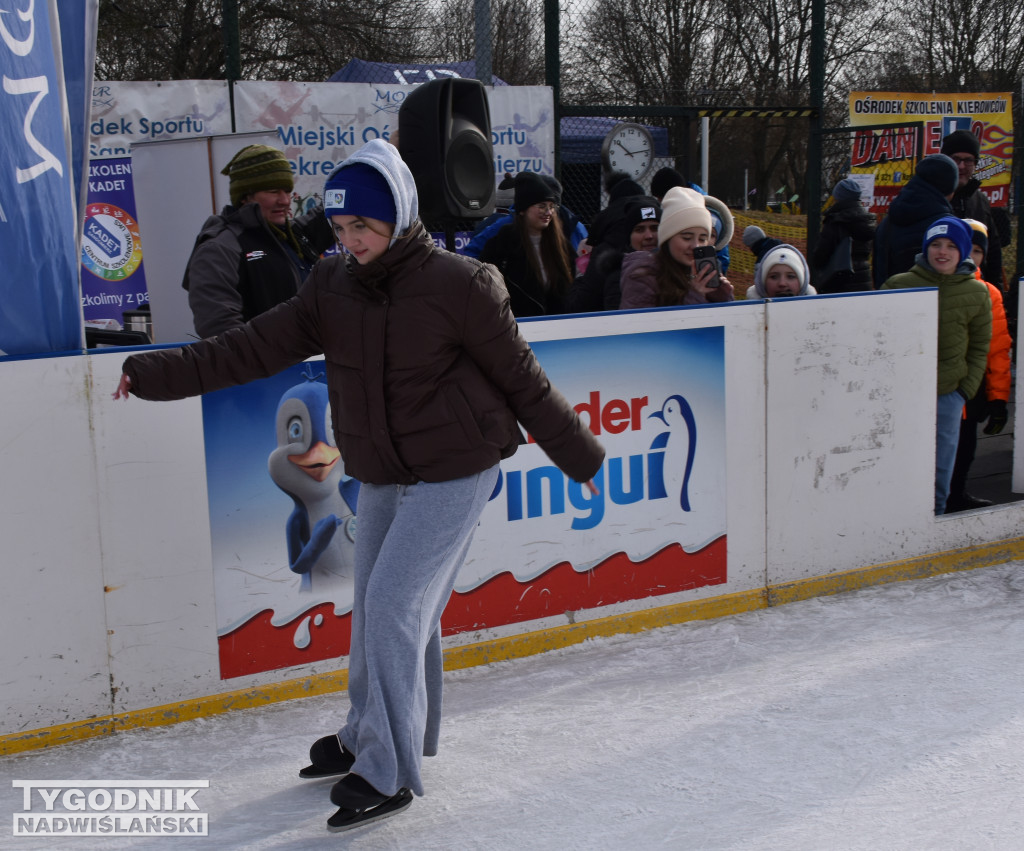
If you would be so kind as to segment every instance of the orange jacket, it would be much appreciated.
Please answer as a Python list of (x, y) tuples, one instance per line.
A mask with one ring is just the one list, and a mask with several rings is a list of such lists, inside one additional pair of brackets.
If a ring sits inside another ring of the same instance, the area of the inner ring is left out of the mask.
[(982, 279), (980, 270), (976, 270), (975, 277), (987, 285), (992, 303), (992, 333), (985, 376), (986, 399), (995, 400), (1009, 401), (1011, 383), (1010, 358), (1012, 340), (1008, 331), (1002, 296), (998, 287)]

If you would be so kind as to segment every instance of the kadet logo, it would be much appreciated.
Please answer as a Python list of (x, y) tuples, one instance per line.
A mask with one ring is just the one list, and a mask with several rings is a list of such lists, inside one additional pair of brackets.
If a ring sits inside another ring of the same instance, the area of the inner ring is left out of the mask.
[(13, 780), (12, 786), (23, 790), (23, 810), (13, 814), (13, 836), (75, 835), (88, 836), (208, 836), (208, 814), (200, 811), (195, 797), (199, 791), (209, 787), (209, 780), (159, 780), (144, 782), (112, 780), (92, 781), (69, 780), (41, 781)]
[[(553, 464), (524, 471), (502, 471), (491, 499), (496, 499), (504, 490), (507, 520), (511, 521), (566, 513), (566, 500), (582, 514), (572, 520), (571, 529), (588, 530), (599, 525), (605, 516), (605, 498), (615, 505), (628, 505), (645, 499), (652, 500), (672, 497), (683, 511), (690, 511), (689, 484), (696, 451), (696, 422), (689, 403), (680, 395), (669, 396), (659, 409), (645, 415), (644, 410), (650, 407), (648, 397), (634, 397), (629, 400), (613, 399), (602, 406), (599, 391), (592, 391), (588, 401), (574, 407), (596, 435), (641, 431), (648, 420), (657, 419), (665, 427), (653, 437), (647, 452), (626, 457), (608, 457), (593, 479), (601, 493), (594, 495), (582, 485), (568, 478)], [(670, 480), (666, 484), (666, 468)]]
[(137, 270), (142, 260), (142, 251), (138, 223), (124, 210), (110, 203), (98, 203), (89, 205), (84, 224), (82, 246), (82, 263), (90, 273), (105, 280), (116, 281), (128, 278)]

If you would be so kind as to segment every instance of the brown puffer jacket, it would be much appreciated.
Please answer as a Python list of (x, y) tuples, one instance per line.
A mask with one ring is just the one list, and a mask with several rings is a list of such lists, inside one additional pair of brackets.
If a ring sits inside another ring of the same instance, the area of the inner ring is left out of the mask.
[(348, 474), (362, 482), (380, 484), (447, 481), (480, 472), (514, 453), (520, 441), (517, 418), (561, 470), (580, 483), (592, 478), (603, 462), (604, 450), (567, 401), (550, 383), (510, 313), (508, 296), (494, 267), (436, 249), (419, 221), (379, 259), (362, 267), (340, 255), (320, 262), (296, 296), (239, 328), (183, 348), (157, 351), (129, 357), (123, 364), (134, 394), (149, 400), (179, 399), (269, 376), (314, 355), (324, 353), (335, 436)]

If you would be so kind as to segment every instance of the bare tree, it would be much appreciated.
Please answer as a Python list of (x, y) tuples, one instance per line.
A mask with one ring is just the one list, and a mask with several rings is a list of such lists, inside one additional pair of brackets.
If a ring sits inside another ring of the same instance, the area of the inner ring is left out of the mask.
[[(256, 0), (239, 4), (239, 29), (241, 76), (246, 79), (324, 80), (354, 57), (393, 62), (416, 62), (424, 55), (425, 31), (423, 24), (427, 0), (394, 0), (386, 5), (372, 0), (313, 0), (309, 3), (279, 0)], [(222, 0), (100, 0), (96, 72), (98, 80), (124, 80), (224, 79), (226, 67), (222, 18)]]
[(220, 25), (220, 0), (182, 0), (176, 3), (151, 0), (100, 0), (95, 75), (100, 80), (218, 79), (224, 77), (223, 35)]
[[(719, 107), (766, 106), (797, 108), (809, 104), (811, 0), (563, 0), (561, 16), (561, 84), (565, 103)], [(1016, 89), (1024, 72), (1024, 4), (998, 0), (828, 0), (825, 38), (826, 124), (845, 124), (850, 89), (1006, 91)], [(387, 62), (445, 62), (472, 59), (475, 53), (475, 0), (273, 0), (239, 1), (241, 76), (247, 79), (324, 80), (354, 57)], [(221, 79), (225, 76), (222, 0), (101, 0), (96, 72), (99, 80)], [(712, 185), (721, 194), (739, 198), (746, 170), (761, 199), (785, 184), (788, 195), (800, 193), (806, 168), (807, 122), (799, 119), (714, 118), (711, 126)], [(490, 0), (492, 72), (510, 84), (538, 84), (544, 81), (544, 0)], [(671, 153), (680, 156), (691, 149), (697, 128), (683, 119), (646, 119), (669, 127)], [(846, 150), (843, 137), (826, 146), (828, 176), (841, 171)]]
[[(577, 40), (570, 79), (566, 83), (567, 96), (578, 103), (605, 103), (652, 106), (700, 105), (711, 106), (732, 101), (735, 95), (736, 77), (730, 34), (722, 28), (721, 5), (710, 0), (698, 0), (686, 5), (674, 0), (597, 0), (571, 31)], [(685, 170), (696, 127), (684, 117), (644, 119), (649, 123), (663, 124), (669, 131), (669, 152), (681, 169)]]
[(1024, 5), (1004, 0), (952, 0), (942, 3), (930, 0), (909, 0), (899, 5), (896, 12), (898, 22), (887, 50), (886, 59), (873, 75), (866, 75), (875, 86), (896, 90), (957, 91), (984, 91), (1015, 90), (1024, 70)]
[[(737, 56), (742, 66), (744, 102), (749, 105), (797, 108), (810, 104), (812, 0), (730, 0), (726, 4), (730, 30), (734, 33)], [(723, 125), (719, 132), (729, 135), (727, 148), (748, 168), (759, 197), (764, 198), (784, 186), (783, 198), (801, 194), (807, 167), (806, 146), (809, 124), (798, 119), (752, 119), (731, 132)], [(871, 0), (830, 0), (827, 10), (824, 55), (827, 112), (839, 119), (845, 117), (845, 67), (875, 48), (876, 33), (883, 31), (889, 7)]]
[[(489, 0), (491, 39), (482, 49), (489, 55), (493, 75), (511, 85), (537, 85), (545, 83), (543, 46), (544, 42), (543, 10), (541, 0)], [(441, 0), (433, 9), (430, 44), (435, 47), (428, 60), (444, 62), (473, 60), (477, 54), (475, 17), (477, 0)]]
[(716, 20), (721, 5), (705, 0), (683, 5), (676, 0), (597, 0), (581, 25), (580, 65), (576, 70), (575, 86), (580, 100), (649, 105), (686, 103), (699, 96), (705, 99), (721, 88), (720, 77), (730, 69), (721, 56), (726, 42)]
[[(712, 107), (807, 107), (810, 101), (811, 0), (699, 0), (685, 5), (675, 0), (596, 0), (572, 31), (579, 34), (573, 62), (572, 96), (577, 102)], [(711, 124), (712, 183), (716, 193), (741, 198), (745, 172), (749, 173), (761, 199), (785, 184), (787, 198), (802, 191), (806, 166), (807, 121), (790, 118), (715, 118)], [(829, 0), (826, 26), (825, 67), (828, 108), (839, 118), (845, 108), (844, 69), (874, 48), (880, 22), (891, 8), (877, 0)], [(695, 129), (680, 121), (670, 122), (673, 153), (686, 148)]]
[(291, 0), (262, 0), (262, 4), (242, 4), (264, 7), (262, 21), (249, 23), (276, 33), (276, 37), (252, 54), (260, 60), (250, 77), (262, 79), (325, 80), (352, 58), (395, 63), (422, 62), (430, 44), (428, 27), (425, 22), (432, 4), (426, 0), (392, 0), (387, 4), (374, 0), (316, 0), (312, 2), (295, 2)]

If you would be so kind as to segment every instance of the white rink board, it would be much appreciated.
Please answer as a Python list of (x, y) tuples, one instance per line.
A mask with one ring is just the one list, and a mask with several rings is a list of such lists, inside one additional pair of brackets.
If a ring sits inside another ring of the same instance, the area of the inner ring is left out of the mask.
[[(334, 670), (337, 660), (222, 681), (218, 665), (201, 406), (198, 399), (172, 403), (112, 402), (123, 353), (98, 351), (78, 356), (0, 361), (0, 384), (8, 402), (0, 415), (0, 474), (5, 484), (0, 524), (8, 590), (0, 599), (0, 667), (4, 672), (5, 711), (0, 736), (163, 705)], [(1019, 536), (1024, 513), (1020, 503), (943, 519), (931, 516), (934, 426), (934, 291), (912, 291), (577, 317), (523, 323), (524, 334), (533, 341), (718, 325), (725, 328), (728, 570), (727, 584), (573, 613), (576, 621), (731, 593)], [(471, 640), (528, 632), (568, 622), (565, 617), (506, 626)], [(468, 637), (452, 636), (448, 644), (464, 643)]]
[(929, 414), (933, 419), (936, 395), (935, 364), (937, 339), (935, 334), (907, 333), (907, 329), (934, 328), (937, 318), (935, 293), (880, 292), (863, 295), (774, 301), (767, 305), (767, 384), (770, 401), (767, 426), (768, 574), (770, 583), (783, 583), (907, 557), (906, 538), (912, 529), (923, 529), (920, 552), (927, 551), (933, 531), (934, 429), (925, 428)]
[(69, 720), (110, 714), (109, 659), (105, 626), (103, 566), (95, 485), (95, 456), (90, 430), (90, 392), (87, 359), (80, 356), (0, 362), (0, 381), (7, 400), (0, 408), (0, 538), (3, 542), (4, 593), (0, 597), (0, 669), (3, 673), (3, 733), (15, 733)]

